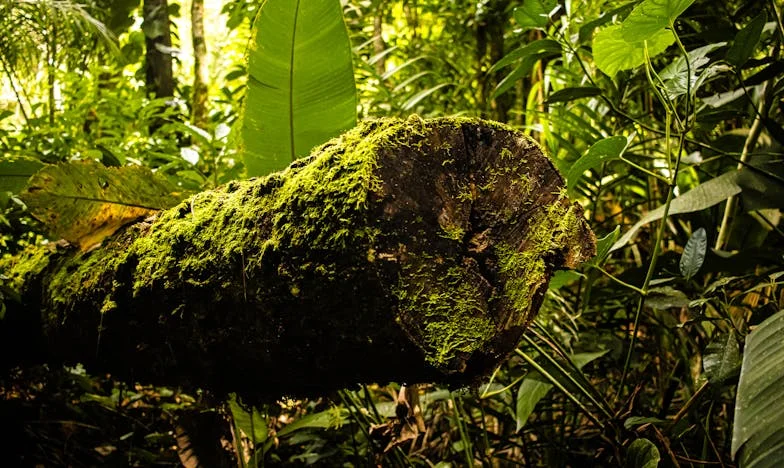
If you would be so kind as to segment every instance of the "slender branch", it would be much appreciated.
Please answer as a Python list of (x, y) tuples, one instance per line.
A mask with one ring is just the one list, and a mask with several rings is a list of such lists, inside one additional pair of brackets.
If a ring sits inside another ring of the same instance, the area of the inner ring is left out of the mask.
[[(763, 116), (767, 105), (767, 101), (769, 86), (769, 82), (766, 80), (762, 90), (757, 108), (757, 114), (748, 135), (747, 135), (737, 168), (738, 171), (742, 170), (748, 161), (749, 157), (757, 143), (763, 127), (762, 114)], [(722, 250), (726, 245), (729, 240), (733, 218), (735, 213), (738, 200), (736, 195), (729, 197), (726, 204), (721, 226), (716, 240), (715, 247), (718, 250)]]

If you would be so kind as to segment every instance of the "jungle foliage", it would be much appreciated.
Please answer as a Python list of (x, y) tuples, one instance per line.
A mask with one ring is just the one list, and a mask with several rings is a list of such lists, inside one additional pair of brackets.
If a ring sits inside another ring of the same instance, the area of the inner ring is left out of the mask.
[[(187, 2), (0, 0), (0, 247), (6, 255), (71, 236), (86, 249), (110, 233), (70, 233), (63, 224), (89, 224), (97, 209), (82, 198), (107, 198), (104, 184), (123, 173), (153, 194), (129, 190), (144, 209), (164, 208), (191, 193), (283, 168), (318, 144), (370, 117), (478, 116), (510, 124), (539, 141), (566, 179), (570, 197), (579, 201), (598, 239), (598, 255), (578, 269), (554, 276), (539, 315), (511, 357), (479, 386), (466, 388), (385, 382), (346, 389), (314, 399), (282, 398), (277, 402), (252, 408), (237, 398), (223, 402), (206, 392), (123, 383), (83, 368), (20, 368), (0, 377), (1, 413), (14, 436), (0, 441), (7, 455), (26, 465), (114, 465), (257, 466), (286, 464), (338, 466), (773, 466), (784, 457), (781, 384), (784, 365), (784, 236), (780, 221), (784, 200), (784, 28), (780, 4), (774, 0), (511, 1), (359, 0), (227, 0), (221, 3), (220, 32), (213, 34), (207, 120), (193, 120), (194, 72), (180, 50), (191, 28)], [(147, 44), (170, 33), (170, 45), (153, 48), (173, 57), (173, 93), (161, 97)], [(0, 271), (2, 306), (16, 299), (13, 286)]]

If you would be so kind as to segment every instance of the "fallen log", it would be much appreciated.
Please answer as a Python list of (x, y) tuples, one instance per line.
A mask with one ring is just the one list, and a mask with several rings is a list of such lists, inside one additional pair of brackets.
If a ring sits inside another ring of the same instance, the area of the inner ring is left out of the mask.
[(371, 120), (320, 147), (308, 157), (269, 177), (234, 182), (199, 194), (155, 216), (127, 226), (89, 252), (52, 246), (2, 260), (6, 284), (20, 294), (0, 327), (4, 344), (2, 354), (16, 363), (38, 351), (37, 359), (50, 363), (82, 363), (92, 372), (108, 372), (119, 378), (164, 385), (198, 387), (256, 397), (317, 394), (359, 382), (385, 381), (466, 383), (491, 371), (515, 346), (541, 304), (549, 278), (556, 269), (573, 267), (595, 254), (595, 239), (583, 218), (581, 207), (567, 200), (561, 176), (532, 140), (500, 124), (468, 119)]

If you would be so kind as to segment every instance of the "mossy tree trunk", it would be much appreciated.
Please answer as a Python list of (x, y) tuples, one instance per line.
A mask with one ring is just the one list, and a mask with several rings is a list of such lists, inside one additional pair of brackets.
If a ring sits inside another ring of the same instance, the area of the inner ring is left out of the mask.
[[(130, 225), (87, 254), (61, 247), (5, 259), (7, 282), (20, 293), (20, 302), (10, 308), (9, 319), (1, 322), (6, 356), (29, 355), (30, 342), (44, 352), (45, 362), (84, 363), (91, 372), (107, 371), (118, 377), (160, 384), (204, 387), (219, 392), (235, 391), (246, 396), (273, 397), (285, 394), (316, 394), (362, 381), (420, 381), (467, 382), (492, 370), (512, 350), (540, 306), (550, 275), (557, 268), (572, 267), (594, 254), (595, 240), (578, 207), (565, 198), (562, 178), (534, 142), (507, 127), (472, 119), (370, 121), (315, 150), (312, 155), (269, 177), (231, 183), (197, 195), (155, 217)], [(23, 323), (35, 337), (20, 332)]]

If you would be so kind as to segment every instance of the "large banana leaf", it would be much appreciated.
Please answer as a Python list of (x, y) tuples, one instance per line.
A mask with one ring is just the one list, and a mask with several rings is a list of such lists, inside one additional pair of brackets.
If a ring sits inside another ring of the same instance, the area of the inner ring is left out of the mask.
[(249, 53), (249, 76), (242, 131), (245, 164), (249, 176), (259, 176), (284, 168), (297, 158), (308, 154), (313, 147), (356, 125), (356, 91), (354, 81), (351, 46), (343, 19), (339, 0), (265, 0), (255, 24), (255, 34)]
[(784, 311), (780, 311), (763, 322), (749, 334), (746, 342), (741, 373), (737, 392), (731, 452), (735, 456), (739, 453), (739, 467), (780, 467), (784, 458), (784, 372)]

